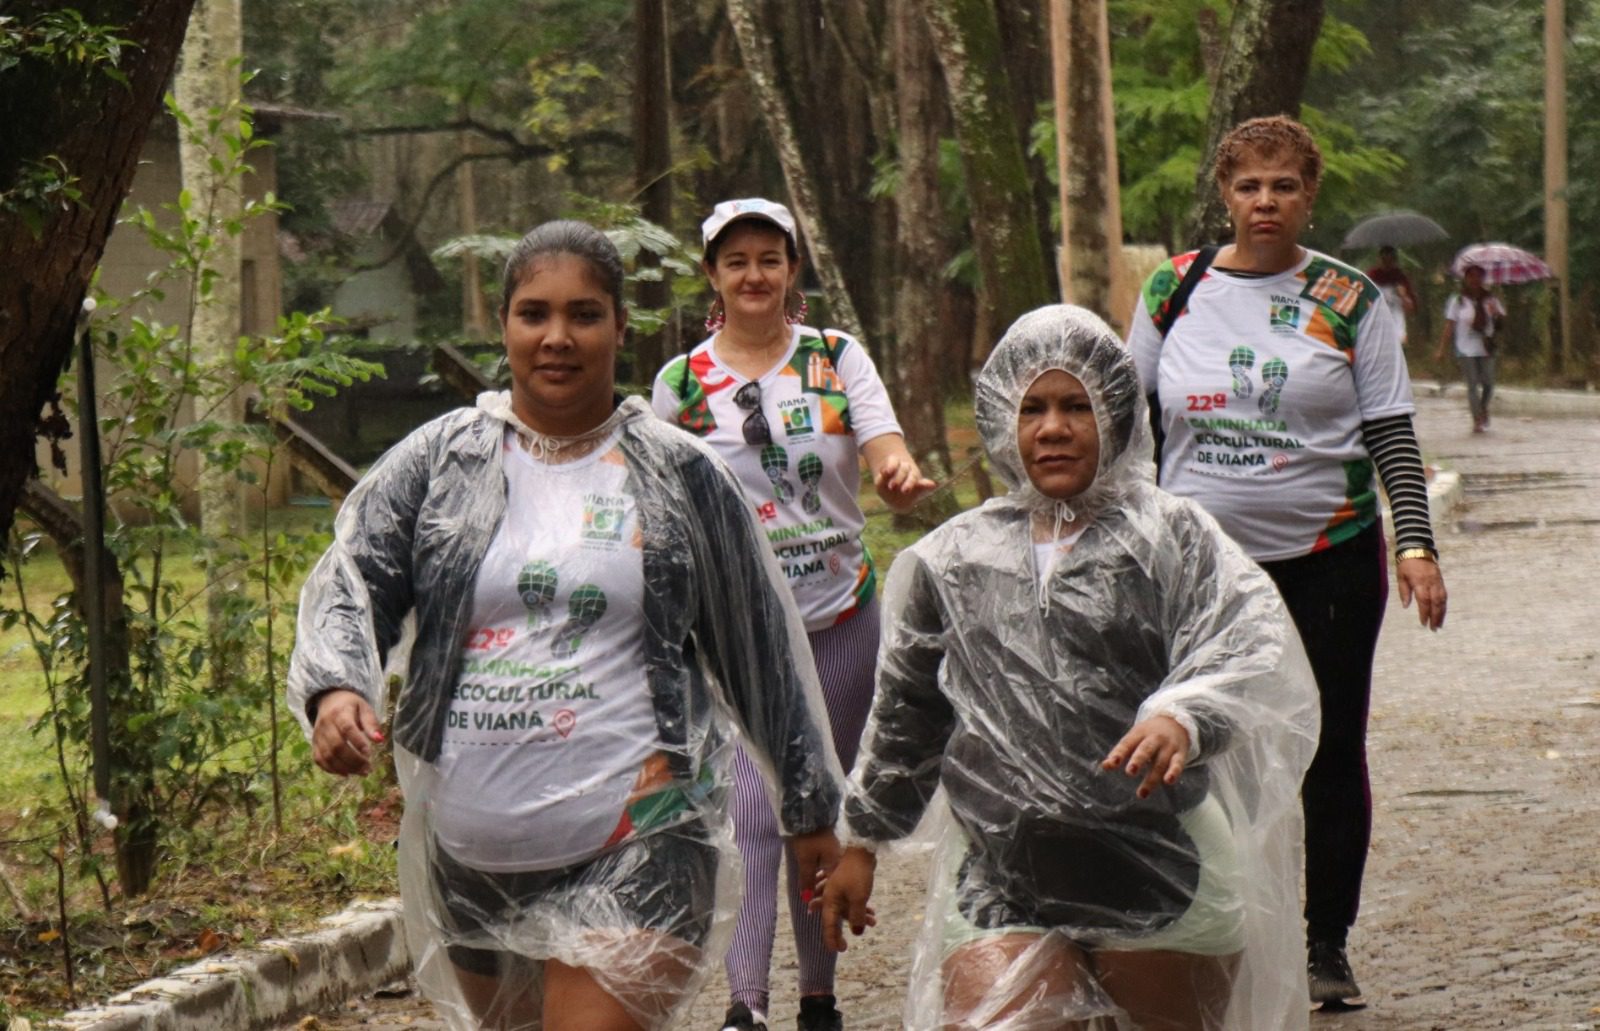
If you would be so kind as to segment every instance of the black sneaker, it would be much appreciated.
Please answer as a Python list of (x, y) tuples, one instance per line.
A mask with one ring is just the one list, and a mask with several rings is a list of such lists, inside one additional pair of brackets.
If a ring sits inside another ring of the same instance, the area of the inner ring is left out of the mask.
[(801, 998), (797, 1024), (798, 1031), (843, 1031), (844, 1026), (842, 1016), (836, 1007), (836, 997), (830, 994), (805, 996)]
[(758, 1020), (744, 1003), (735, 1001), (726, 1012), (723, 1026), (721, 1031), (767, 1031), (767, 1026), (764, 1020)]
[(1359, 997), (1361, 993), (1349, 964), (1344, 946), (1330, 942), (1313, 942), (1308, 947), (1308, 977), (1310, 1001), (1315, 1004), (1330, 1003), (1342, 1003)]

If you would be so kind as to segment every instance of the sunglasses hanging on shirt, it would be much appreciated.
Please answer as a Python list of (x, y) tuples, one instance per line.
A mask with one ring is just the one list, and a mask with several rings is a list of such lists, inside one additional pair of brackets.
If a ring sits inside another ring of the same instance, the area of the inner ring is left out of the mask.
[(742, 431), (745, 442), (751, 445), (765, 445), (773, 443), (769, 425), (761, 406), (762, 396), (759, 381), (751, 381), (738, 388), (732, 400), (739, 409), (748, 413), (742, 425)]

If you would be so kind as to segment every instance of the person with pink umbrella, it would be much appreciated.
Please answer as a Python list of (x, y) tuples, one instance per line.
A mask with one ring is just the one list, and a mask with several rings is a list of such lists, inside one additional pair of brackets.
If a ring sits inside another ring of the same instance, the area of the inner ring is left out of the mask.
[(1494, 385), (1494, 340), (1506, 314), (1503, 304), (1487, 287), (1484, 267), (1477, 264), (1468, 264), (1461, 268), (1463, 283), (1461, 291), (1450, 298), (1445, 307), (1445, 324), (1436, 353), (1436, 360), (1443, 361), (1447, 347), (1452, 343), (1465, 380), (1474, 433), (1486, 432), (1490, 423), (1489, 405)]

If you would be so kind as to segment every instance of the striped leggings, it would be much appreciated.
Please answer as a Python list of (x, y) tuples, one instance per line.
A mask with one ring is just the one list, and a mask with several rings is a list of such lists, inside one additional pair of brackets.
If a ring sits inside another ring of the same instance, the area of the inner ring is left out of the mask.
[[(744, 897), (725, 964), (732, 998), (762, 1013), (768, 1010), (770, 964), (776, 930), (778, 866), (786, 850), (759, 771), (741, 748), (734, 757), (732, 808), (736, 842), (744, 860)], [(835, 749), (846, 773), (852, 766), (871, 705), (879, 632), (879, 605), (874, 599), (844, 623), (807, 634), (823, 692)], [(835, 957), (822, 943), (820, 920), (800, 901), (793, 862), (787, 864), (788, 901), (798, 956), (800, 995), (827, 994), (833, 992)]]

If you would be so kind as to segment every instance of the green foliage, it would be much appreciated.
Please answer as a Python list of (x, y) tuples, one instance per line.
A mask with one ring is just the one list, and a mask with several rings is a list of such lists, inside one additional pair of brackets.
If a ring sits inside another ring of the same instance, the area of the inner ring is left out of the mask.
[[(1308, 98), (1321, 111), (1336, 111), (1348, 125), (1349, 139), (1394, 153), (1403, 163), (1384, 191), (1353, 187), (1338, 211), (1319, 204), (1319, 223), (1326, 222), (1324, 242), (1336, 241), (1355, 218), (1381, 208), (1409, 207), (1435, 218), (1450, 232), (1450, 242), (1418, 253), (1437, 271), (1457, 248), (1479, 241), (1503, 240), (1538, 251), (1543, 239), (1544, 5), (1538, 0), (1444, 2), (1440, 0), (1416, 0), (1403, 6), (1336, 0), (1331, 7), (1371, 39), (1372, 52), (1342, 69), (1320, 68), (1309, 85)], [(1583, 228), (1600, 224), (1600, 183), (1584, 172), (1600, 160), (1600, 79), (1589, 72), (1600, 59), (1600, 4), (1567, 4), (1567, 101), (1571, 280), (1576, 304), (1593, 310), (1594, 298), (1584, 287), (1600, 278), (1600, 236)], [(1538, 308), (1546, 302), (1538, 289), (1509, 291), (1513, 318), (1503, 350), (1507, 371), (1537, 367), (1527, 354), (1538, 351), (1546, 323)], [(1440, 281), (1427, 302), (1435, 313), (1449, 285)]]
[(48, 216), (54, 211), (67, 208), (81, 199), (81, 192), (76, 186), (78, 179), (57, 156), (51, 155), (43, 159), (24, 161), (11, 187), (0, 191), (0, 212), (9, 212), (20, 218), (34, 236), (38, 237)]
[[(116, 27), (89, 24), (76, 9), (65, 8), (44, 12), (27, 21), (15, 16), (0, 15), (0, 76), (11, 72), (11, 89), (19, 88), (16, 73), (26, 68), (48, 66), (57, 73), (68, 72), (68, 79), (100, 75), (126, 86), (128, 79), (120, 67), (126, 50), (134, 49), (133, 43), (116, 35)], [(0, 213), (18, 217), (35, 237), (39, 236), (47, 219), (54, 213), (81, 201), (77, 177), (58, 156), (48, 154), (24, 159), (9, 173), (10, 181), (0, 180)], [(61, 80), (53, 79), (51, 88), (60, 88)]]
[[(187, 291), (191, 313), (216, 302), (213, 288), (224, 272), (214, 264), (220, 239), (241, 234), (247, 221), (273, 208), (272, 200), (247, 205), (241, 220), (216, 218), (213, 198), (184, 194), (167, 206), (169, 228), (142, 208), (127, 218), (169, 262), (131, 299), (102, 298), (93, 341), (102, 379), (98, 399), (106, 509), (106, 546), (123, 577), (126, 626), (123, 661), (108, 660), (111, 734), (114, 750), (113, 797), (132, 804), (159, 833), (169, 834), (195, 823), (214, 807), (255, 806), (274, 780), (277, 741), (288, 720), (275, 706), (289, 635), (274, 632), (291, 590), (329, 540), (325, 531), (275, 530), (264, 516), (259, 540), (221, 539), (189, 518), (191, 489), (184, 456), (197, 454), (246, 492), (265, 491), (278, 450), (270, 425), (238, 422), (229, 414), (247, 394), (257, 410), (274, 416), (310, 407), (311, 400), (382, 370), (345, 352), (326, 312), (286, 316), (271, 337), (241, 337), (223, 362), (202, 363), (187, 332), (137, 315), (141, 302), (175, 288)], [(61, 756), (62, 788), (80, 829), (86, 824), (88, 790), (82, 782), (90, 731), (86, 625), (72, 594), (61, 593), (44, 614), (25, 604), (0, 610), (0, 622), (26, 625), (47, 687), (49, 705), (34, 730), (52, 735)], [(247, 113), (237, 109), (213, 110), (197, 124), (174, 108), (182, 133), (220, 141), (210, 158), (226, 189), (236, 189), (255, 141)], [(210, 661), (218, 649), (248, 659), (219, 679)], [(19, 586), (34, 540), (22, 539), (13, 555)], [(200, 580), (175, 574), (195, 562), (202, 555)], [(73, 371), (61, 383), (63, 397), (77, 397)], [(226, 585), (248, 578), (252, 589), (231, 589)]]
[[(1113, 74), (1124, 227), (1134, 240), (1157, 240), (1170, 249), (1177, 248), (1179, 228), (1194, 200), (1195, 178), (1201, 161), (1210, 96), (1202, 54), (1202, 22), (1213, 24), (1224, 38), (1232, 19), (1231, 0), (1114, 0), (1108, 5), (1112, 30)], [(1321, 110), (1307, 106), (1300, 114), (1316, 135), (1328, 170), (1317, 205), (1320, 223), (1343, 223), (1393, 185), (1405, 162), (1393, 149), (1356, 131), (1348, 120), (1350, 113), (1345, 104), (1330, 104)], [(1367, 35), (1358, 25), (1329, 10), (1313, 54), (1313, 68), (1327, 75), (1357, 65), (1372, 49)]]
[(8, 71), (26, 60), (48, 61), (99, 72), (118, 82), (126, 84), (126, 77), (119, 67), (125, 48), (134, 48), (131, 42), (116, 35), (114, 27), (89, 24), (75, 9), (64, 8), (41, 13), (29, 23), (16, 17), (0, 15), (0, 73)]
[[(464, 105), (491, 118), (514, 122), (542, 102), (546, 105), (542, 117), (560, 121), (564, 102), (598, 78), (584, 69), (604, 54), (606, 70), (620, 70), (630, 51), (627, 45), (631, 5), (624, 0), (550, 0), (534, 5), (505, 4), (502, 0), (338, 0), (356, 25), (382, 25), (358, 60), (345, 62), (333, 79), (334, 89), (366, 113), (391, 121), (444, 122), (457, 117)], [(628, 77), (609, 75), (611, 90), (619, 90)], [(626, 106), (608, 105), (609, 111), (626, 110)]]
[[(670, 231), (642, 217), (636, 205), (604, 201), (575, 194), (569, 196), (567, 217), (583, 220), (603, 230), (619, 251), (625, 266), (625, 286), (643, 282), (669, 282), (671, 301), (666, 307), (650, 308), (634, 305), (628, 309), (630, 331), (641, 334), (658, 333), (669, 321), (703, 306), (708, 287), (700, 266), (700, 254)], [(435, 260), (455, 260), (471, 254), (493, 264), (503, 264), (521, 237), (492, 234), (476, 234), (451, 239), (432, 251)], [(486, 367), (499, 365), (499, 352), (483, 356)], [(653, 262), (640, 261), (645, 254), (653, 257)], [(498, 297), (491, 306), (498, 308)]]

